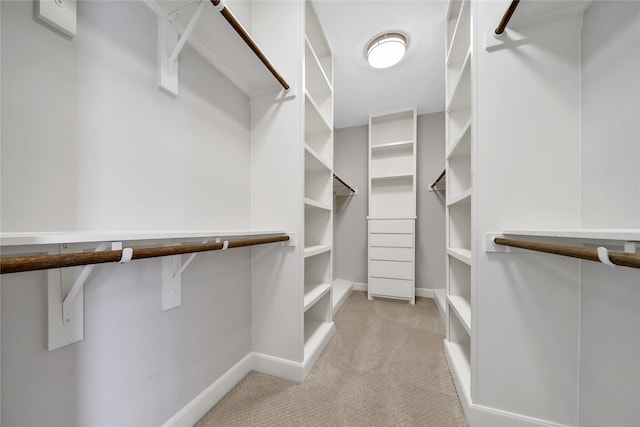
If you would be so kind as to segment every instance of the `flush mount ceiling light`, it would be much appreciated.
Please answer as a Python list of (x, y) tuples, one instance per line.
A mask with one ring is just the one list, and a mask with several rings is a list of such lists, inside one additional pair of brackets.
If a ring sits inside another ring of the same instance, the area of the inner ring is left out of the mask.
[(407, 44), (406, 37), (398, 33), (387, 33), (377, 37), (370, 42), (367, 49), (367, 56), (369, 64), (375, 68), (388, 68), (398, 63), (403, 57), (406, 51)]

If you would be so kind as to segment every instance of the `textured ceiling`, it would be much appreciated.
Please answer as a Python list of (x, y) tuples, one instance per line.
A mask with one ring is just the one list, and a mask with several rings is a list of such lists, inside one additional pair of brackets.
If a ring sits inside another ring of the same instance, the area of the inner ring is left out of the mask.
[[(444, 60), (444, 27), (447, 5), (447, 1), (421, 0), (408, 1), (402, 0), (372, 1), (353, 0), (316, 0), (317, 9), (334, 52), (334, 127), (341, 128), (367, 124), (369, 115), (409, 107), (417, 107), (419, 114), (443, 111), (445, 103)], [(365, 52), (369, 41), (379, 34), (389, 31), (401, 32), (408, 38), (408, 48), (406, 56), (399, 64), (387, 69), (374, 69), (367, 64)]]

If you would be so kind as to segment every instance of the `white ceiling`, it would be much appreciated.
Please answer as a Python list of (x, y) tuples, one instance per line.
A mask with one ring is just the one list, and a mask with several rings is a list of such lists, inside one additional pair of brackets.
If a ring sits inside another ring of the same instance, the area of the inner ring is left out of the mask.
[[(444, 58), (444, 27), (447, 2), (442, 0), (388, 0), (384, 1), (342, 0), (320, 0), (315, 2), (316, 6), (334, 53), (334, 127), (341, 128), (367, 124), (369, 115), (409, 107), (417, 107), (419, 114), (443, 111), (445, 103)], [(368, 65), (365, 54), (368, 43), (376, 36), (389, 31), (401, 32), (408, 38), (408, 49), (405, 57), (399, 64), (387, 69), (374, 69)]]

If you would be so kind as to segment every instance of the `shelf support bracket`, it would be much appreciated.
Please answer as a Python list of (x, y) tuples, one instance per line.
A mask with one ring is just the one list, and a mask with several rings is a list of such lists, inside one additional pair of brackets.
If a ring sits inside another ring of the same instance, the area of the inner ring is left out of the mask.
[[(192, 262), (199, 253), (192, 253), (184, 264), (182, 262), (182, 255), (167, 256), (162, 258), (162, 310), (165, 311), (180, 306), (182, 302), (181, 299), (182, 294), (181, 281), (182, 274)], [(210, 242), (211, 236), (202, 241), (203, 244)], [(216, 238), (216, 242), (220, 242), (220, 238)]]
[(158, 71), (158, 84), (160, 88), (176, 96), (178, 95), (178, 68), (179, 63), (178, 58), (181, 51), (194, 29), (202, 14), (206, 0), (200, 0), (198, 7), (192, 16), (183, 33), (179, 36), (178, 31), (172, 24), (172, 14), (158, 17)]
[[(74, 280), (74, 275), (77, 274), (78, 268), (60, 268), (48, 270), (48, 350), (50, 351), (84, 339), (84, 300), (83, 295), (84, 285), (95, 265), (87, 265), (81, 268), (79, 275)], [(95, 248), (96, 252), (107, 250), (108, 243), (102, 242)], [(61, 245), (60, 252), (70, 251), (66, 245)]]

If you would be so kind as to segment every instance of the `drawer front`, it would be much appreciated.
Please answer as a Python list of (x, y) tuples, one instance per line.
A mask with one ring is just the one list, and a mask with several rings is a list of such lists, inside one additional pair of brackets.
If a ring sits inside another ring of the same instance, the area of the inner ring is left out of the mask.
[(369, 258), (372, 260), (403, 261), (412, 262), (413, 260), (413, 248), (391, 247), (371, 247), (369, 250)]
[(375, 278), (369, 278), (368, 289), (369, 293), (373, 295), (412, 299), (414, 295), (414, 286), (413, 281), (402, 280), (381, 278)]
[(413, 234), (369, 234), (369, 247), (396, 247), (413, 248)]
[(413, 280), (413, 262), (407, 262), (385, 261), (379, 260), (369, 260), (369, 277), (391, 278), (396, 279)]
[(414, 229), (414, 220), (369, 220), (369, 233), (403, 233), (412, 234)]

